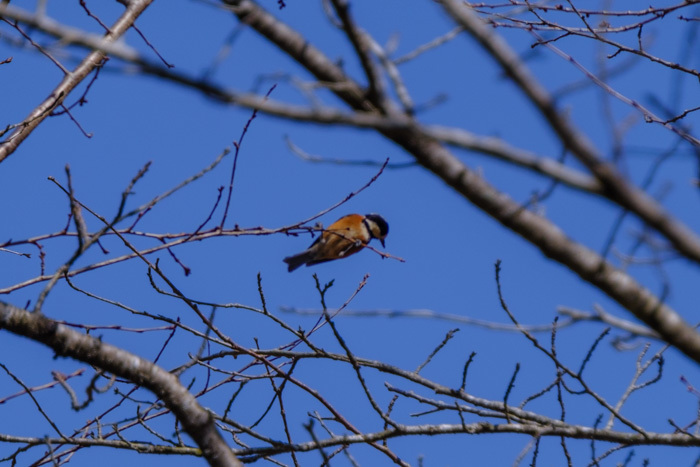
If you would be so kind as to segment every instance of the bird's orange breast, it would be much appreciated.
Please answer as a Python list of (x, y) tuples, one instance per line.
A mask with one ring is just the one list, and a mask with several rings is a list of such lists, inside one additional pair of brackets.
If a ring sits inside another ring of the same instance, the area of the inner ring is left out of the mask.
[(324, 259), (332, 259), (344, 257), (351, 255), (359, 251), (370, 241), (371, 237), (363, 222), (364, 216), (357, 214), (351, 214), (341, 218), (329, 226), (322, 234), (322, 241), (324, 244), (321, 249)]

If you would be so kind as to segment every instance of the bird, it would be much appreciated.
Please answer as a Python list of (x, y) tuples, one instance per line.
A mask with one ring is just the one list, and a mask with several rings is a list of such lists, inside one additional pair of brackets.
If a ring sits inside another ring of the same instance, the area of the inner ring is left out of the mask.
[(303, 265), (309, 266), (347, 257), (360, 251), (374, 238), (380, 241), (384, 248), (385, 240), (389, 229), (388, 224), (384, 218), (378, 214), (372, 213), (367, 215), (355, 214), (350, 214), (342, 217), (330, 225), (312, 244), (308, 249), (298, 254), (284, 258), (284, 262), (288, 264), (288, 271), (291, 272)]

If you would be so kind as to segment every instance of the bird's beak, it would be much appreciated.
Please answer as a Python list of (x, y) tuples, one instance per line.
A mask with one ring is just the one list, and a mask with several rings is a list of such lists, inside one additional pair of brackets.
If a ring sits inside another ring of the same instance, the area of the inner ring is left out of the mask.
[(385, 241), (384, 239), (380, 239), (381, 244), (384, 249), (385, 247)]

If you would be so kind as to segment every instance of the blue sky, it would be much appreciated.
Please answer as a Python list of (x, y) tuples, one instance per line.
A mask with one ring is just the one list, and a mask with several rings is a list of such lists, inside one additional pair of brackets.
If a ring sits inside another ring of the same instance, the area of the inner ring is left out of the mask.
[[(164, 270), (188, 296), (209, 302), (260, 305), (256, 274), (261, 273), (268, 308), (294, 326), (311, 327), (316, 318), (283, 313), (280, 308), (319, 309), (312, 273), (334, 283), (326, 298), (329, 308), (340, 307), (353, 293), (366, 273), (370, 279), (348, 308), (352, 310), (399, 310), (424, 309), (502, 323), (509, 322), (495, 295), (494, 262), (502, 260), (502, 284), (509, 307), (523, 323), (551, 323), (559, 305), (590, 311), (594, 303), (625, 319), (633, 319), (614, 302), (504, 228), (420, 167), (388, 169), (368, 189), (320, 220), (326, 225), (345, 213), (379, 212), (390, 222), (386, 251), (407, 261), (399, 263), (366, 250), (348, 259), (288, 273), (281, 259), (308, 247), (311, 236), (222, 237), (179, 247), (176, 256), (193, 271), (187, 278), (166, 252), (157, 253)], [(20, 239), (62, 230), (69, 212), (68, 201), (48, 176), (65, 183), (64, 166), (70, 164), (77, 197), (103, 216), (114, 215), (123, 189), (148, 160), (153, 164), (128, 201), (131, 208), (144, 203), (208, 165), (239, 136), (252, 111), (219, 103), (190, 89), (129, 72), (129, 65), (113, 59), (87, 94), (88, 103), (72, 112), (91, 137), (87, 139), (67, 116), (49, 118), (0, 168), (0, 239)], [(316, 164), (299, 160), (287, 147), (286, 138), (309, 153), (333, 159), (411, 162), (409, 155), (371, 131), (292, 122), (261, 114), (252, 123), (241, 148), (227, 226), (274, 228), (298, 222), (336, 203), (369, 181), (379, 167)], [(414, 370), (453, 327), (462, 329), (423, 374), (444, 384), (458, 387), (463, 363), (472, 351), (477, 352), (468, 385), (475, 395), (501, 401), (516, 363), (523, 365), (511, 400), (520, 401), (553, 380), (554, 368), (521, 335), (433, 320), (340, 317), (336, 323), (355, 354)], [(400, 68), (418, 105), (446, 93), (448, 100), (417, 115), (420, 122), (461, 127), (556, 160), (561, 149), (540, 117), (475, 44), (462, 36)], [(224, 40), (238, 24), (233, 16), (203, 2), (155, 2), (136, 24), (174, 69), (197, 77), (212, 64)], [(259, 77), (283, 71), (309, 82), (311, 78), (252, 31), (244, 29), (211, 79), (232, 90), (265, 92), (275, 83), (274, 100), (304, 105), (304, 97), (279, 75), (256, 84)], [(454, 27), (435, 2), (353, 2), (353, 14), (381, 45), (398, 37), (396, 56), (403, 55)], [(510, 465), (530, 440), (524, 437), (450, 435), (393, 440), (389, 445), (414, 466), (421, 455), (426, 465), (463, 465), (467, 457), (474, 465)], [(28, 47), (21, 50), (0, 41), (0, 60), (13, 55), (13, 62), (0, 68), (3, 126), (21, 120), (62, 78), (60, 69)], [(679, 381), (680, 374), (699, 384), (696, 366), (674, 350), (668, 351), (663, 381), (631, 398), (624, 413), (655, 431), (670, 431), (666, 419), (689, 423), (698, 401)], [(153, 292), (142, 263), (133, 261), (81, 275), (75, 281), (79, 287), (137, 308), (196, 324), (196, 319), (181, 303)], [(227, 185), (233, 159), (231, 154), (216, 169), (161, 204), (140, 222), (140, 230), (160, 233), (192, 231), (209, 215), (219, 187)], [(618, 212), (606, 202), (560, 186), (540, 208), (571, 237), (600, 252)], [(652, 93), (669, 102), (676, 91), (682, 94), (679, 110), (699, 105), (697, 83), (641, 59), (627, 72), (611, 80), (611, 85), (643, 103)], [(301, 366), (298, 372), (368, 431), (381, 430), (381, 422), (372, 414), (350, 369), (320, 363)], [(319, 3), (287, 1), (287, 9), (275, 11), (275, 2), (260, 2), (333, 58), (345, 57), (349, 75), (361, 76), (344, 36), (328, 24)], [(671, 187), (663, 203), (697, 232), (697, 166), (687, 145), (681, 145), (660, 171), (649, 193)], [(625, 137), (625, 171), (634, 182), (641, 181), (656, 155), (675, 141), (666, 129), (644, 123), (633, 109), (612, 98), (608, 103), (615, 120), (629, 119), (633, 124)], [(49, 296), (43, 311), (52, 318), (93, 324), (147, 327), (159, 325), (83, 296), (61, 282)], [(45, 347), (4, 333), (0, 334), (0, 360), (32, 387), (51, 380), (50, 370), (68, 372), (87, 365), (53, 358)], [(454, 150), (467, 165), (522, 203), (548, 187), (549, 181), (487, 157)], [(607, 338), (590, 364), (586, 377), (601, 395), (615, 402), (632, 377), (638, 351), (614, 352)], [(595, 85), (561, 98), (560, 105), (605, 155), (610, 155), (611, 127), (600, 112), (606, 98)], [(290, 341), (290, 336), (253, 312), (219, 309), (216, 323), (242, 345), (272, 348)], [(529, 49), (533, 38), (520, 30), (500, 30), (519, 53), (532, 55), (528, 63), (550, 92), (584, 78), (571, 65), (541, 48)], [(663, 265), (673, 284), (668, 303), (693, 323), (697, 298), (698, 268), (678, 260)], [(0, 434), (53, 435), (49, 426), (36, 432), (41, 419), (26, 396), (0, 407)], [(84, 414), (71, 412), (66, 394), (55, 388), (39, 398), (68, 432), (110, 404), (110, 397), (99, 398)], [(669, 18), (650, 27), (656, 53), (677, 61), (691, 25)], [(584, 324), (559, 331), (559, 352), (576, 368), (603, 326)], [(22, 247), (32, 258), (0, 253), (0, 289), (33, 277), (40, 273), (36, 249)], [(167, 332), (140, 334), (100, 330), (103, 339), (142, 355), (153, 359), (167, 337)], [(145, 460), (127, 452), (83, 450), (73, 460), (74, 465), (118, 465)], [(77, 5), (48, 2), (48, 13), (57, 20), (95, 32), (100, 29)], [(166, 369), (181, 364), (200, 344), (181, 333), (167, 349), (162, 364)], [(47, 272), (55, 270), (73, 253), (74, 239), (45, 240)], [(247, 392), (237, 411), (243, 424), (255, 419), (269, 399), (269, 385), (260, 392)], [(698, 453), (664, 448), (636, 448), (636, 465), (645, 455), (687, 466)], [(596, 45), (578, 38), (556, 43), (595, 72)], [(303, 441), (308, 399), (290, 390), (288, 405), (298, 441)], [(567, 407), (569, 420), (591, 425), (600, 408), (573, 399)], [(397, 407), (396, 416), (404, 423), (457, 422), (437, 415), (412, 420), (406, 415), (426, 409), (409, 402)], [(635, 266), (630, 273), (657, 294), (661, 288), (657, 269)], [(42, 285), (23, 288), (0, 298), (19, 306), (35, 301)], [(540, 447), (543, 465), (557, 465), (563, 458), (556, 439), (548, 439)], [(617, 248), (625, 252), (642, 226), (632, 220), (623, 224)], [(354, 453), (363, 466), (389, 462), (375, 451), (360, 446)], [(383, 388), (384, 375), (366, 372), (384, 407), (392, 397)], [(119, 11), (118, 5), (87, 4), (108, 24)], [(148, 465), (193, 465), (193, 459), (149, 456)], [(341, 351), (327, 327), (315, 336), (320, 346)], [(153, 54), (132, 30), (125, 42), (153, 60)], [(73, 48), (56, 56), (71, 67), (86, 52)], [(0, 397), (20, 390), (10, 378), (0, 375)], [(116, 238), (104, 239), (111, 256), (127, 251)], [(221, 411), (229, 391), (202, 400)], [(75, 267), (106, 258), (94, 247)], [(557, 404), (551, 399), (532, 408), (556, 416)], [(588, 444), (580, 441), (569, 448), (587, 461)], [(173, 429), (171, 420), (155, 422), (167, 434)], [(320, 462), (317, 454), (307, 454), (305, 466)], [(270, 418), (269, 429), (279, 437), (277, 418)], [(133, 406), (107, 422), (134, 415)], [(95, 218), (86, 217), (91, 232), (101, 225)], [(339, 105), (336, 99), (320, 93), (326, 105)], [(1, 24), (2, 38), (14, 32), (7, 24)], [(15, 447), (0, 444), (0, 458)], [(21, 458), (28, 463), (38, 458), (38, 451)], [(31, 1), (16, 4), (31, 10)], [(74, 102), (83, 86), (67, 100)], [(697, 115), (685, 121), (697, 125)], [(86, 375), (75, 385), (88, 384)]]

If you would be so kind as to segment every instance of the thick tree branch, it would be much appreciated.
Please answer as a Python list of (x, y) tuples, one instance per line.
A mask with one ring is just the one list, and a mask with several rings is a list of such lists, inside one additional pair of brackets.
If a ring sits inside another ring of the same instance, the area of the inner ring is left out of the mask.
[(38, 313), (32, 313), (0, 301), (0, 328), (42, 343), (54, 350), (57, 355), (72, 358), (92, 365), (144, 387), (156, 394), (172, 412), (187, 432), (202, 450), (202, 454), (212, 466), (230, 467), (242, 465), (236, 458), (217, 430), (212, 415), (200, 405), (194, 397), (179, 381), (177, 377), (149, 361), (88, 335), (77, 332)]
[(442, 0), (442, 4), (453, 19), (480, 44), (505, 72), (521, 89), (545, 118), (564, 146), (587, 167), (603, 184), (608, 197), (641, 218), (646, 223), (666, 237), (684, 256), (696, 262), (700, 262), (700, 238), (692, 231), (670, 215), (650, 197), (627, 182), (614, 167), (602, 159), (590, 141), (572, 125), (565, 115), (557, 110), (554, 100), (533, 76), (519, 57), (499, 35), (459, 0)]
[(265, 37), (307, 68), (319, 81), (331, 83), (342, 83), (344, 86), (333, 88), (334, 92), (342, 99), (350, 104), (355, 108), (367, 111), (376, 111), (375, 107), (365, 96), (365, 91), (352, 80), (334, 63), (330, 60), (319, 50), (307, 41), (303, 36), (275, 18), (266, 11), (250, 0), (223, 0), (224, 4), (229, 5), (240, 21), (249, 26)]
[(346, 0), (330, 0), (340, 20), (342, 27), (354, 49), (366, 76), (369, 84), (367, 94), (367, 98), (382, 110), (391, 105), (390, 101), (387, 97), (382, 81), (382, 77), (378, 66), (374, 62), (371, 53), (371, 40), (367, 37), (365, 32), (360, 30), (355, 23), (350, 14), (350, 6)]
[(597, 287), (656, 331), (668, 342), (696, 361), (700, 363), (700, 335), (672, 309), (663, 303), (649, 291), (624, 272), (614, 267), (595, 252), (571, 240), (552, 222), (524, 208), (505, 194), (498, 191), (478, 175), (470, 170), (435, 140), (424, 135), (417, 129), (411, 130), (384, 131), (388, 136), (416, 157), (419, 162), (492, 217), (539, 248), (546, 256), (566, 266), (585, 280)]

